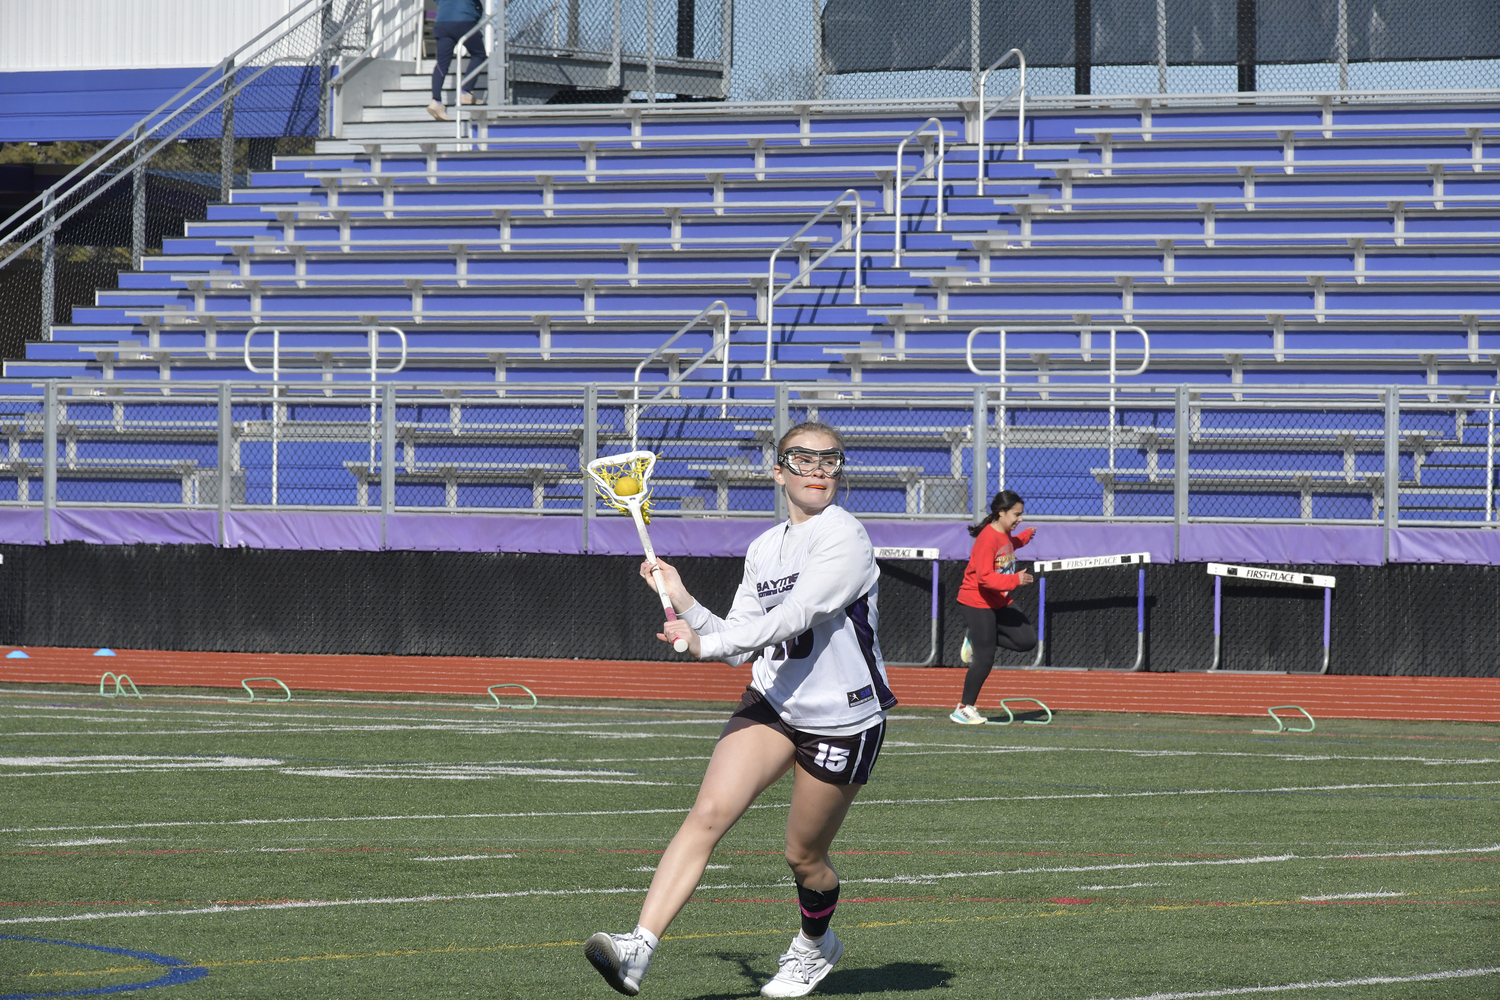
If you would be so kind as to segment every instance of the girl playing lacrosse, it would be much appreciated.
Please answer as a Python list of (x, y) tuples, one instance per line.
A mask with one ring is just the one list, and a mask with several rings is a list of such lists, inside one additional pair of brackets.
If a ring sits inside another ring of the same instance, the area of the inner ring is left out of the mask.
[[(762, 791), (793, 771), (792, 799), (787, 823), (785, 856), (796, 880), (802, 930), (779, 960), (779, 972), (760, 991), (771, 998), (807, 995), (830, 971), (844, 947), (828, 926), (839, 897), (839, 879), (827, 853), (854, 798), (869, 778), (883, 741), (886, 711), (897, 702), (889, 689), (876, 637), (878, 573), (871, 544), (861, 523), (834, 502), (844, 466), (843, 441), (835, 429), (814, 421), (797, 424), (779, 441), (773, 479), (785, 492), (791, 517), (758, 537), (747, 550), (743, 578), (727, 618), (719, 618), (694, 600), (671, 565), (657, 559), (680, 619), (664, 624), (659, 640), (687, 639), (692, 656), (738, 665), (753, 660), (751, 684), (716, 745), (693, 807), (661, 858), (633, 933), (593, 935), (584, 946), (587, 958), (618, 992), (635, 996), (661, 937), (695, 890), (716, 845)], [(641, 574), (651, 584), (651, 563), (642, 563)]]
[(1015, 549), (1026, 545), (1036, 533), (1034, 528), (1016, 533), (1024, 515), (1024, 500), (1013, 491), (1001, 490), (991, 501), (989, 515), (979, 524), (968, 529), (975, 539), (957, 598), (969, 630), (962, 657), (968, 665), (961, 702), (949, 716), (953, 722), (978, 726), (988, 721), (974, 708), (981, 688), (992, 670), (997, 644), (1021, 653), (1035, 648), (1037, 641), (1035, 626), (1011, 603), (1010, 591), (1034, 581), (1031, 574), (1016, 569)]

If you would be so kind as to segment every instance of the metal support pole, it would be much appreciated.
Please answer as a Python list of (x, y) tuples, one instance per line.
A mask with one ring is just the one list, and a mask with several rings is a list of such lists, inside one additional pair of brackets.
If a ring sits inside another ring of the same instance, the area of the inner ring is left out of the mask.
[(54, 226), (54, 193), (49, 190), (43, 195), (43, 223), (44, 233), (41, 246), (42, 266), (40, 297), (40, 340), (51, 341), (54, 321), (56, 270), (56, 234)]
[(1157, 59), (1158, 93), (1167, 93), (1167, 27), (1166, 0), (1156, 0), (1157, 42)]
[[(695, 47), (695, 0), (677, 0), (677, 15), (676, 56), (684, 59), (693, 59)], [(572, 0), (576, 8), (577, 0)]]
[(381, 543), (383, 549), (387, 544), (387, 522), (395, 507), (396, 439), (396, 429), (397, 408), (394, 384), (388, 383), (382, 386), (382, 449), (380, 458), (381, 478)]
[(1253, 92), (1256, 88), (1256, 0), (1236, 0), (1236, 33), (1237, 91), (1244, 93)]
[[(580, 468), (586, 470), (589, 464), (597, 457), (598, 395), (597, 383), (588, 383), (585, 393), (582, 451), (580, 458)], [(597, 514), (597, 487), (592, 477), (585, 472), (583, 476), (582, 499), (583, 527), (583, 552), (588, 553), (590, 542), (590, 529)]]
[(1331, 615), (1331, 599), (1332, 589), (1324, 587), (1323, 656), (1322, 664), (1317, 673), (1321, 675), (1327, 674), (1330, 663)]
[(57, 382), (48, 381), (44, 389), (43, 451), (43, 474), (44, 542), (49, 543), (53, 542), (52, 513), (56, 503), (56, 487), (58, 446), (58, 410), (59, 396)]
[(567, 44), (570, 50), (576, 50), (580, 45), (580, 0), (568, 0), (568, 23)]
[[(777, 382), (776, 386), (775, 411), (773, 422), (772, 463), (776, 461), (775, 448), (790, 428), (789, 397), (788, 389), (785, 382)], [(789, 518), (789, 511), (784, 492), (780, 489), (774, 489), (775, 517), (779, 521)]]
[(221, 202), (229, 203), (234, 182), (235, 136), (233, 85), (235, 69), (231, 58), (224, 74), (223, 85), (224, 102), (222, 109), (221, 152)]
[[(977, 93), (982, 65), (980, 59), (980, 0), (970, 0), (970, 25), (971, 93)], [(979, 110), (982, 128), (983, 110), (982, 106)]]
[(733, 50), (733, 0), (722, 0), (721, 14), (722, 41), (720, 50), (721, 72), (721, 97), (727, 100), (730, 96), (730, 88)]
[(1045, 655), (1045, 613), (1046, 591), (1046, 576), (1037, 577), (1038, 589), (1037, 638), (1036, 654), (1033, 662), (1030, 666), (1035, 669), (1043, 666)]
[(1348, 11), (1347, 0), (1338, 0), (1337, 9), (1338, 24), (1336, 30), (1336, 55), (1339, 73), (1339, 91), (1348, 91)]
[(1078, 95), (1091, 95), (1092, 41), (1092, 27), (1091, 0), (1073, 0), (1074, 28), (1074, 92)]
[(812, 22), (814, 45), (813, 61), (814, 83), (814, 99), (821, 101), (824, 96), (824, 76), (825, 54), (824, 49), (821, 10), (822, 5), (821, 0), (811, 0), (813, 17)]
[(646, 0), (646, 83), (645, 87), (648, 103), (655, 103), (656, 97), (656, 45), (655, 32), (656, 28), (655, 11), (655, 0)]
[(610, 86), (617, 88), (623, 87), (622, 55), (622, 41), (621, 0), (613, 0), (612, 9), (612, 37), (610, 79)]
[(1145, 571), (1142, 567), (1138, 572), (1137, 627), (1138, 640), (1136, 662), (1129, 672), (1142, 672), (1145, 667)]
[(1214, 580), (1213, 621), (1213, 661), (1209, 669), (1210, 672), (1217, 671), (1221, 661), (1221, 617), (1222, 595), (1222, 578), (1215, 575)]
[(1187, 522), (1189, 505), (1189, 457), (1190, 423), (1189, 390), (1180, 385), (1176, 390), (1174, 426), (1174, 559), (1180, 559), (1182, 550), (1182, 529)]
[(233, 416), (231, 388), (228, 382), (219, 385), (217, 418), (218, 426), (218, 482), (219, 486), (218, 509), (218, 541), (221, 546), (227, 546), (227, 521), (232, 494), (234, 465), (233, 452), (232, 420)]
[(1399, 502), (1400, 455), (1399, 446), (1399, 390), (1393, 386), (1386, 390), (1385, 407), (1384, 511), (1383, 530), (1384, 541), (1383, 550), (1385, 560), (1389, 562), (1391, 531), (1398, 526)]
[[(493, 0), (497, 7), (491, 26), (486, 27), (489, 44), (486, 72), (487, 80), (485, 104), (491, 107), (497, 107), (507, 103), (508, 84), (506, 67), (508, 36), (506, 0)], [(569, 8), (569, 44), (572, 49), (577, 49), (577, 0), (573, 0)]]
[(318, 133), (320, 138), (331, 138), (331, 117), (330, 113), (331, 87), (331, 47), (329, 43), (330, 36), (333, 34), (331, 0), (323, 4), (320, 13), (320, 38), (318, 54), (319, 78), (319, 112)]
[(978, 522), (987, 514), (989, 500), (988, 465), (988, 411), (987, 388), (979, 387), (974, 390), (973, 414), (971, 486), (973, 519)]
[(131, 241), (133, 270), (140, 270), (145, 249), (146, 203), (146, 177), (144, 127), (137, 127), (135, 137), (134, 164), (132, 178), (132, 230)]

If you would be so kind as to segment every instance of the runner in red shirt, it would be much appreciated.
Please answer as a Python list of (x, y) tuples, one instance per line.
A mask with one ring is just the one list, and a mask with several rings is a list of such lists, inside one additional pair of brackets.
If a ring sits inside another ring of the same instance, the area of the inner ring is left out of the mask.
[(1038, 642), (1035, 627), (1011, 601), (1010, 591), (1033, 582), (1032, 574), (1017, 570), (1014, 550), (1027, 544), (1035, 534), (1035, 527), (1015, 533), (1024, 516), (1024, 500), (1013, 491), (1003, 490), (993, 497), (986, 520), (969, 528), (975, 539), (957, 599), (969, 630), (964, 646), (964, 661), (969, 664), (961, 701), (949, 718), (958, 724), (979, 725), (989, 721), (974, 708), (980, 691), (992, 669), (997, 645), (1019, 652), (1033, 650)]

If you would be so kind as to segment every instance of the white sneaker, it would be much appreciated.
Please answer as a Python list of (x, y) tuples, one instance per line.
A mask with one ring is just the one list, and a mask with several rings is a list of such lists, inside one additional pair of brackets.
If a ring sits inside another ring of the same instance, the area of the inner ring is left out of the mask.
[(987, 718), (979, 714), (976, 708), (971, 705), (960, 704), (950, 715), (950, 720), (958, 724), (971, 725), (982, 725), (988, 722)]
[(429, 115), (436, 120), (441, 121), (452, 121), (451, 117), (447, 115), (444, 105), (434, 100), (429, 103), (426, 108)]
[(590, 937), (584, 945), (585, 956), (613, 988), (626, 996), (637, 996), (640, 989), (640, 981), (650, 964), (653, 950), (645, 940), (636, 934), (612, 934), (601, 932)]
[(469, 92), (463, 92), (461, 101), (465, 105), (471, 106), (476, 104), (477, 100), (474, 94)]
[(843, 949), (842, 943), (830, 929), (816, 946), (805, 942), (800, 934), (793, 940), (787, 952), (778, 958), (780, 968), (776, 976), (762, 988), (761, 995), (768, 997), (799, 997), (810, 993), (829, 972), (841, 956)]
[(960, 662), (966, 665), (973, 663), (973, 649), (970, 636), (966, 634), (960, 653)]

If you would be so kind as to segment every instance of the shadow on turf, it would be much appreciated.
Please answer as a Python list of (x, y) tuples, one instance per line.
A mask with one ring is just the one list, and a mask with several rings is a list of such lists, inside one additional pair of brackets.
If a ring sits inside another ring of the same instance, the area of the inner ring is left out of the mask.
[[(948, 987), (953, 973), (933, 963), (896, 962), (873, 968), (834, 970), (817, 988), (818, 994), (850, 996), (886, 992), (916, 992)], [(743, 997), (757, 994), (768, 976), (753, 966), (764, 961), (764, 955), (720, 953), (719, 959), (739, 966), (741, 974), (748, 982), (746, 992), (706, 994), (692, 1000), (738, 1000)]]

